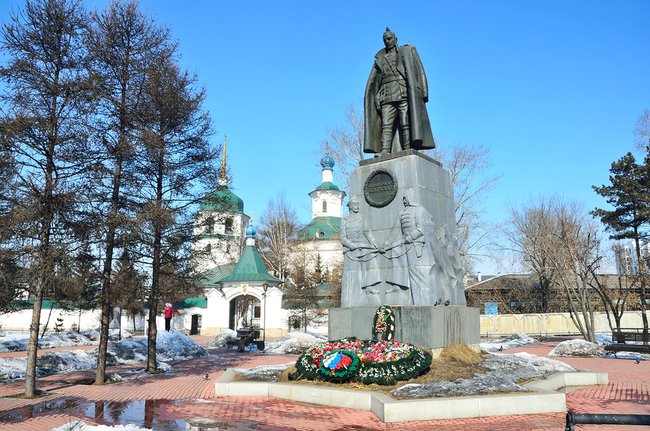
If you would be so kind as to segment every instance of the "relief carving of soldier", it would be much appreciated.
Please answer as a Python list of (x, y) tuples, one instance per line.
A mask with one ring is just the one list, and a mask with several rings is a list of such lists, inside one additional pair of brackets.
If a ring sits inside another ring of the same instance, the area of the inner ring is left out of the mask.
[(387, 242), (382, 249), (383, 255), (391, 261), (392, 269), (388, 274), (386, 282), (390, 287), (386, 290), (387, 303), (415, 305), (449, 304), (449, 297), (443, 286), (438, 286), (436, 266), (436, 233), (432, 216), (426, 209), (414, 201), (412, 191), (408, 190), (402, 199), (404, 207), (399, 213), (399, 223), (401, 236), (398, 240), (391, 243)]
[(364, 225), (363, 220), (359, 213), (359, 203), (357, 197), (351, 197), (348, 203), (349, 215), (341, 221), (341, 240), (344, 255), (342, 289), (341, 294), (341, 307), (373, 305), (380, 305), (381, 299), (376, 287), (381, 281), (381, 275), (378, 264), (378, 251)]

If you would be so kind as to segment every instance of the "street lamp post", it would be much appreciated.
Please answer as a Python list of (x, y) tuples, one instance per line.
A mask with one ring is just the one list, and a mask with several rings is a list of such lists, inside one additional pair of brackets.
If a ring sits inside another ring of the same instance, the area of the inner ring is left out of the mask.
[(263, 342), (262, 340), (263, 347), (262, 351), (263, 350), (265, 349), (265, 345), (266, 325), (266, 298), (269, 285), (267, 282), (262, 285), (263, 289), (263, 302), (264, 300), (263, 307)]

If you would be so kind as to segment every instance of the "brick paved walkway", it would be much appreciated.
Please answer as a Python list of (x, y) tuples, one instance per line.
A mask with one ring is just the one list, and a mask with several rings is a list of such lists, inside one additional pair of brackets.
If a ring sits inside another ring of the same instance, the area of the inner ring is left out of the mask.
[[(24, 388), (24, 381), (0, 386), (0, 429), (8, 431), (45, 431), (61, 425), (73, 418), (80, 418), (89, 423), (133, 423), (158, 430), (179, 430), (183, 420), (202, 417), (225, 422), (223, 429), (234, 430), (404, 430), (422, 430), (437, 429), (465, 431), (472, 430), (564, 430), (564, 414), (528, 415), (440, 421), (421, 421), (396, 424), (383, 424), (371, 412), (313, 405), (263, 397), (214, 397), (214, 383), (226, 368), (289, 363), (296, 359), (296, 355), (265, 355), (215, 349), (211, 357), (172, 363), (177, 372), (157, 375), (137, 374), (120, 383), (102, 386), (74, 384), (77, 380), (93, 378), (94, 372), (80, 372), (38, 378), (38, 387), (51, 393), (47, 397), (33, 400), (6, 397), (21, 393)], [(557, 358), (577, 368), (609, 372), (609, 385), (576, 389), (567, 396), (568, 407), (578, 413), (617, 413), (650, 414), (650, 360), (637, 364), (631, 360), (611, 359)], [(525, 346), (507, 352), (526, 351), (543, 357), (556, 343), (548, 342)], [(647, 430), (647, 427), (577, 426), (580, 430), (607, 431), (611, 430), (626, 431)], [(110, 368), (108, 373), (133, 371), (135, 366)], [(193, 337), (201, 346), (207, 343), (208, 337)], [(209, 373), (209, 381), (202, 378), (205, 372)]]

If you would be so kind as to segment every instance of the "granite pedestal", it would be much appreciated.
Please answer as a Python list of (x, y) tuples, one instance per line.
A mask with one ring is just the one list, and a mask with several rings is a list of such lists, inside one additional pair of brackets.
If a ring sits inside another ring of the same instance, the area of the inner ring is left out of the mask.
[[(433, 349), (442, 348), (454, 344), (478, 345), (480, 341), (479, 309), (463, 306), (392, 306), (395, 316), (395, 341), (406, 342)], [(350, 337), (366, 340), (372, 339), (372, 328), (373, 320), (376, 309), (372, 307), (352, 307), (348, 308), (330, 308), (329, 313), (329, 340), (335, 340)]]
[(353, 250), (354, 244), (348, 237), (347, 220), (342, 234), (355, 253), (346, 254), (340, 308), (330, 309), (329, 320), (329, 340), (335, 340), (350, 337), (367, 340), (372, 338), (373, 319), (378, 305), (390, 305), (395, 314), (395, 341), (412, 343), (433, 349), (442, 348), (452, 344), (479, 344), (479, 310), (465, 306), (462, 265), (459, 256), (451, 175), (436, 161), (417, 151), (407, 150), (363, 161), (350, 174), (349, 196), (359, 205), (353, 240), (365, 240), (367, 244)]

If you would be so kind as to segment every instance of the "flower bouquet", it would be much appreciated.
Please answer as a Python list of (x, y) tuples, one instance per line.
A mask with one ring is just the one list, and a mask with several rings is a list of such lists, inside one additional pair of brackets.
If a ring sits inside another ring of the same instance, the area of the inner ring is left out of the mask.
[(337, 382), (357, 382), (365, 384), (377, 383), (383, 385), (391, 385), (399, 381), (411, 379), (427, 371), (432, 362), (431, 354), (412, 344), (386, 340), (374, 341), (365, 341), (352, 338), (320, 344), (308, 349), (296, 362), (297, 371), (290, 376), (294, 379), (323, 380)]

